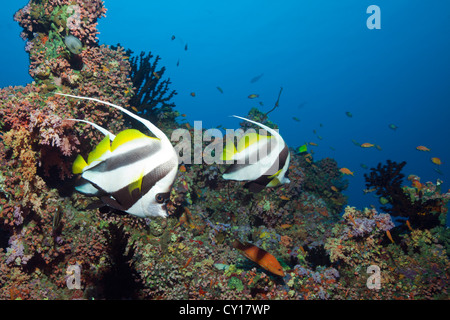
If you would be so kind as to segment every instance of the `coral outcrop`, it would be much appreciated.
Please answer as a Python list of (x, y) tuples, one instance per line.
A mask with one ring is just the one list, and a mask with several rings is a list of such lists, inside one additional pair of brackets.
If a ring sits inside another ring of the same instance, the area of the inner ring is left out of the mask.
[(423, 185), (420, 183), (420, 179), (411, 178), (412, 182), (412, 188), (404, 187), (403, 184), (404, 175), (401, 171), (407, 162), (398, 163), (388, 160), (385, 165), (380, 164), (375, 168), (371, 168), (370, 174), (365, 174), (366, 186), (368, 189), (375, 188), (377, 195), (386, 199), (387, 204), (380, 209), (394, 216), (404, 217), (408, 218), (409, 223), (414, 227), (428, 229), (437, 226), (443, 222), (447, 213), (446, 205), (449, 200), (449, 194), (441, 194), (440, 189), (430, 182)]

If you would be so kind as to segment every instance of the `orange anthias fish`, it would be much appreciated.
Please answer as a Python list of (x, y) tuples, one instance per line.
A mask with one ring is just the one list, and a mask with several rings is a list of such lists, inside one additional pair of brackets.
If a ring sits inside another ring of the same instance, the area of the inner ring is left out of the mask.
[(185, 264), (181, 269), (183, 269), (187, 267), (190, 263), (192, 261), (192, 257), (189, 257), (189, 258)]
[(389, 230), (386, 230), (386, 234), (390, 241), (394, 244), (395, 244), (395, 243)]
[(420, 151), (424, 151), (429, 152), (430, 150), (430, 149), (424, 146), (420, 146), (422, 145), (416, 147), (416, 149)]
[(247, 97), (250, 99), (253, 99), (259, 97), (259, 95), (257, 94), (251, 94)]
[(368, 143), (364, 143), (360, 145), (361, 147), (365, 148), (374, 147), (374, 144)]
[(412, 231), (413, 231), (413, 230), (409, 221), (410, 220), (406, 220), (406, 224), (409, 230)]
[(46, 45), (44, 44), (48, 41), (49, 37), (47, 36), (42, 36), (41, 39), (43, 45)]
[(252, 261), (256, 263), (264, 269), (276, 275), (284, 277), (285, 274), (280, 264), (276, 258), (272, 255), (264, 250), (252, 244), (248, 243), (244, 243), (244, 244), (237, 240), (234, 240), (233, 247), (239, 250), (241, 254)]
[(190, 94), (193, 98), (194, 96), (195, 98), (196, 94), (195, 92), (191, 92)]
[(434, 157), (432, 158), (431, 159), (431, 160), (434, 164), (439, 165), (443, 164), (442, 163), (440, 159), (441, 158)]
[(351, 214), (347, 214), (349, 215), (347, 216), (354, 226), (356, 227), (357, 225)]
[(347, 168), (343, 168), (339, 169), (340, 172), (346, 175), (352, 175), (352, 176), (354, 175), (353, 172), (352, 172)]
[(412, 183), (412, 186), (419, 190), (420, 191), (423, 187), (423, 186), (418, 180), (414, 180)]

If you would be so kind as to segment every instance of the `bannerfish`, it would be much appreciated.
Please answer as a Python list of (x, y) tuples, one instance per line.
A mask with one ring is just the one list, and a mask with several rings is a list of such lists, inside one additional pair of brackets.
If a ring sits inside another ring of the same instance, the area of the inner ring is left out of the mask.
[(267, 187), (273, 187), (291, 182), (285, 175), (289, 166), (290, 158), (290, 153), (288, 147), (278, 132), (258, 122), (237, 116), (233, 116), (252, 123), (262, 128), (271, 134), (271, 136), (264, 135), (260, 135), (255, 132), (248, 133), (241, 137), (236, 148), (234, 144), (226, 144), (223, 154), (222, 160), (233, 160), (234, 162), (226, 171), (222, 178), (227, 180), (244, 181), (250, 181), (244, 186), (253, 192), (258, 192)]
[(120, 106), (93, 98), (57, 93), (56, 94), (74, 98), (94, 101), (116, 108), (145, 125), (156, 137), (150, 137), (135, 129), (127, 129), (115, 135), (107, 130), (90, 121), (75, 119), (70, 120), (87, 123), (93, 126), (106, 136), (88, 156), (87, 163), (82, 156), (78, 155), (73, 164), (72, 168), (73, 174), (82, 174), (75, 189), (79, 192), (88, 196), (94, 196), (100, 198), (104, 205), (120, 210), (139, 217), (168, 217), (164, 206), (170, 195), (170, 191), (178, 170), (178, 156), (170, 141), (164, 133), (149, 121), (138, 116)]

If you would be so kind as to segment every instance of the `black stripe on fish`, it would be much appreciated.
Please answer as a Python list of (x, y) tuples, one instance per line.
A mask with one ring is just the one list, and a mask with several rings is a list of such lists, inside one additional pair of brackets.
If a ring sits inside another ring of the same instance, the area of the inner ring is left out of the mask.
[[(141, 190), (135, 189), (130, 192), (129, 185), (127, 185), (116, 191), (108, 195), (104, 190), (94, 184), (92, 184), (102, 192), (103, 196), (100, 197), (102, 201), (106, 204), (111, 207), (119, 210), (126, 211), (132, 207), (135, 204), (146, 194), (153, 188), (155, 184), (167, 175), (177, 165), (177, 161), (175, 160), (173, 161), (165, 162), (143, 176), (142, 181)], [(162, 196), (167, 198), (166, 192)], [(168, 189), (170, 189), (170, 185)]]
[(261, 175), (260, 177), (253, 181), (246, 183), (244, 187), (255, 193), (262, 191), (270, 182), (274, 178), (270, 178), (274, 172), (277, 172), (285, 166), (286, 162), (289, 152), (287, 145), (285, 146), (278, 156), (277, 161), (275, 161), (271, 168), (268, 169), (265, 174)]
[(131, 165), (144, 159), (149, 157), (158, 152), (161, 148), (161, 144), (159, 140), (154, 141), (158, 143), (153, 143), (149, 145), (145, 145), (128, 151), (122, 154), (114, 155), (110, 157), (89, 169), (87, 171), (101, 172), (104, 173), (118, 169), (125, 166)]
[[(250, 160), (255, 161), (255, 158), (257, 162), (261, 161), (260, 148), (259, 148), (250, 154), (247, 154), (244, 160), (244, 163), (235, 163), (226, 169), (225, 174), (230, 174), (240, 170), (242, 170), (246, 167), (253, 164)], [(267, 154), (263, 157), (268, 157), (273, 152), (274, 146), (276, 142), (272, 142), (268, 141), (267, 146)], [(257, 153), (256, 155), (254, 154)]]

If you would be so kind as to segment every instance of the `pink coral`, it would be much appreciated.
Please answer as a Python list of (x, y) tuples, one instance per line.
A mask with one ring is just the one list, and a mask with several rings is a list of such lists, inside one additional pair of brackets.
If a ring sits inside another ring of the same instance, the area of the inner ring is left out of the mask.
[(362, 213), (358, 211), (353, 207), (348, 206), (345, 208), (345, 212), (342, 217), (346, 221), (347, 227), (343, 229), (343, 234), (342, 239), (346, 239), (350, 237), (364, 237), (370, 235), (373, 231), (377, 230), (377, 232), (381, 231), (385, 232), (393, 228), (394, 224), (389, 214), (382, 213), (378, 213), (375, 209), (371, 209), (365, 208)]
[[(97, 20), (102, 17), (106, 16), (106, 9), (103, 1), (99, 0), (50, 0), (42, 2), (31, 0), (29, 3), (15, 14), (14, 18), (24, 29), (24, 33), (21, 37), (31, 37), (33, 32), (40, 32), (41, 28), (39, 28), (44, 18), (51, 19), (50, 21), (61, 27), (66, 26), (73, 35), (77, 37), (83, 42), (89, 45), (97, 43), (99, 33), (97, 30)], [(64, 16), (67, 20), (62, 20)]]
[[(32, 298), (49, 297), (48, 292), (43, 292), (40, 280), (32, 281), (27, 273), (36, 268), (45, 269), (48, 274), (45, 288), (64, 287), (65, 265), (79, 261), (88, 274), (91, 267), (99, 264), (104, 251), (104, 236), (100, 228), (88, 226), (96, 219), (89, 214), (85, 222), (73, 206), (84, 208), (87, 201), (78, 195), (63, 199), (60, 194), (65, 186), (54, 190), (54, 185), (63, 186), (62, 180), (72, 177), (71, 166), (77, 153), (86, 153), (102, 136), (92, 127), (65, 120), (72, 118), (88, 119), (114, 132), (123, 131), (123, 121), (119, 112), (90, 102), (78, 101), (48, 94), (56, 90), (68, 93), (95, 97), (127, 107), (128, 96), (132, 91), (132, 82), (127, 76), (131, 67), (122, 48), (116, 49), (97, 45), (96, 20), (106, 12), (102, 1), (94, 0), (88, 1), (62, 0), (32, 1), (16, 14), (15, 18), (23, 28), (22, 37), (27, 40), (27, 49), (30, 55), (30, 74), (36, 81), (23, 87), (11, 87), (0, 89), (0, 112), (2, 135), (0, 142), (0, 176), (2, 180), (0, 191), (0, 226), (10, 234), (7, 253), (0, 252), (0, 298)], [(66, 28), (83, 42), (84, 51), (76, 57), (71, 55), (62, 41), (62, 32), (48, 27), (53, 24), (60, 30)], [(69, 19), (78, 9), (80, 14), (80, 23)], [(95, 276), (91, 275), (82, 281), (91, 286)]]

